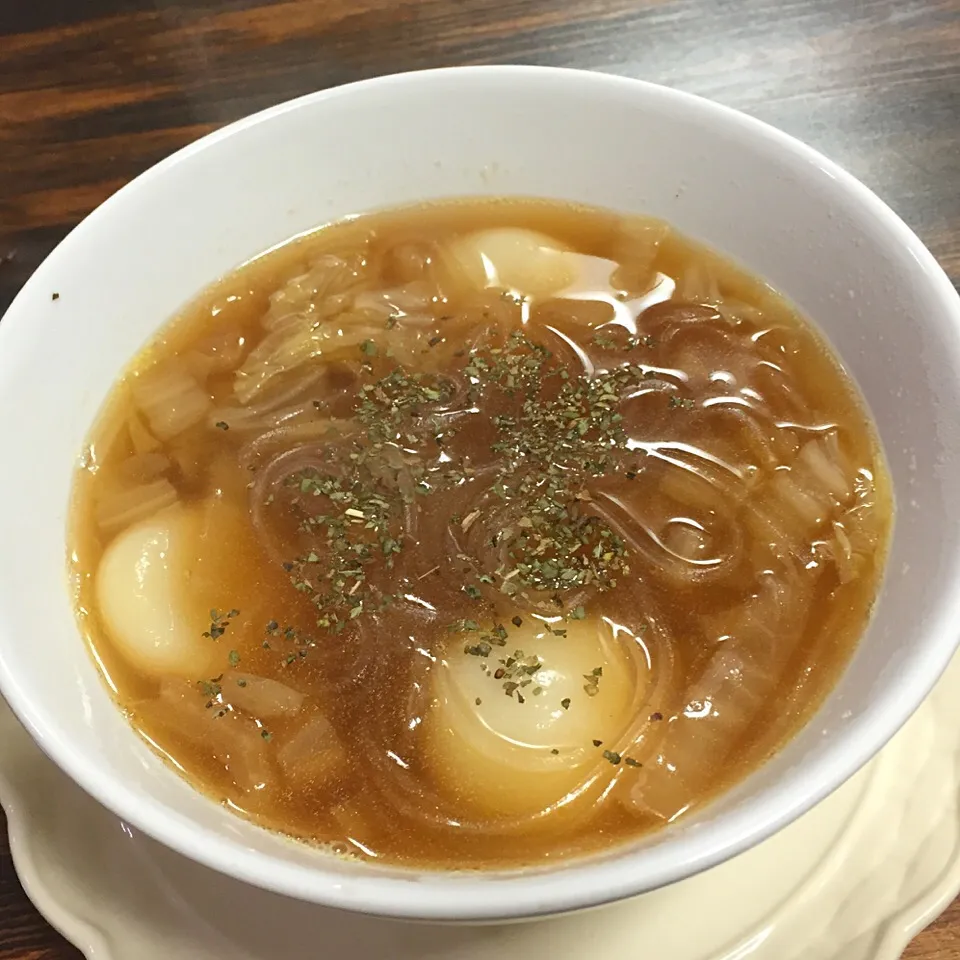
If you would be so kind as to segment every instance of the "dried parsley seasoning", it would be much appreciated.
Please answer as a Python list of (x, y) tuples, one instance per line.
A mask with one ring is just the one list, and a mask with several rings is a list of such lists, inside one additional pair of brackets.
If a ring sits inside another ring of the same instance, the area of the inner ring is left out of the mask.
[[(463, 370), (471, 382), (470, 398), (475, 404), (487, 395), (499, 410), (492, 419), (498, 435), (490, 450), (499, 457), (496, 477), (488, 491), (506, 506), (513, 518), (492, 535), (502, 561), (491, 573), (501, 592), (519, 600), (531, 600), (531, 594), (548, 594), (558, 608), (563, 609), (563, 595), (589, 586), (603, 591), (615, 587), (619, 576), (629, 573), (624, 541), (598, 516), (587, 509), (591, 498), (583, 488), (583, 477), (619, 472), (628, 447), (619, 407), (624, 397), (654, 374), (652, 369), (632, 362), (589, 376), (573, 376), (564, 367), (551, 363), (551, 352), (520, 333), (513, 333), (503, 347), (474, 350)], [(481, 513), (479, 508), (463, 519), (460, 530), (465, 534)], [(510, 401), (505, 410), (496, 393)]]
[[(502, 624), (495, 624), (491, 629), (484, 629), (477, 621), (470, 619), (463, 619), (451, 624), (447, 628), (450, 633), (461, 633), (469, 635), (465, 638), (463, 650), (464, 654), (487, 659), (496, 647), (505, 647), (508, 634)], [(495, 672), (500, 673), (499, 679), (503, 676), (501, 668)]]
[(564, 467), (595, 475), (605, 473), (613, 465), (615, 453), (625, 447), (627, 438), (622, 426), (623, 417), (619, 410), (623, 397), (653, 375), (651, 369), (641, 365), (629, 363), (591, 376), (571, 377), (565, 368), (536, 366), (536, 381), (531, 385), (532, 373), (512, 378), (528, 386), (519, 414), (513, 416), (502, 414), (493, 418), (501, 436), (492, 449), (511, 461), (520, 460), (537, 465), (542, 469)]
[(560, 593), (590, 585), (605, 589), (615, 586), (617, 575), (628, 573), (625, 544), (597, 517), (584, 515), (568, 502), (562, 490), (547, 480), (542, 491), (518, 490), (519, 497), (524, 499), (523, 515), (516, 524), (509, 524), (495, 535), (496, 545), (501, 547), (508, 563), (495, 572), (501, 578), (500, 591), (511, 596), (526, 591)]
[(603, 349), (608, 349), (612, 350), (617, 348), (618, 344), (607, 332), (597, 331), (592, 338), (592, 343), (597, 346)]
[(542, 382), (541, 373), (545, 364), (553, 356), (547, 348), (530, 340), (522, 333), (515, 331), (508, 338), (504, 346), (485, 349), (481, 351), (472, 351), (470, 358), (463, 369), (471, 384), (470, 398), (473, 403), (478, 400), (486, 388), (496, 386), (513, 393), (520, 389), (539, 392)]
[[(616, 751), (608, 750), (604, 750), (602, 754), (603, 759), (607, 760), (612, 766), (618, 766), (622, 763), (626, 766), (636, 768), (642, 767), (642, 763), (629, 756), (625, 756)], [(599, 746), (601, 742), (594, 741), (595, 745)]]
[[(457, 378), (410, 370), (401, 365), (361, 384), (354, 399), (354, 417), (361, 430), (327, 471), (303, 471), (288, 478), (302, 533), (314, 539), (313, 549), (285, 564), (292, 586), (315, 604), (318, 628), (339, 632), (358, 617), (385, 609), (395, 598), (372, 587), (368, 574), (373, 567), (390, 569), (403, 547), (402, 518), (413, 499), (470, 481), (477, 473), (468, 461), (443, 453), (441, 470), (432, 458), (457, 431), (436, 415), (450, 405), (481, 407), (495, 431), (490, 450), (496, 459), (490, 493), (513, 516), (493, 533), (500, 562), (495, 570), (480, 570), (477, 559), (463, 555), (473, 578), (519, 601), (551, 602), (563, 613), (565, 597), (585, 589), (610, 590), (629, 572), (626, 543), (591, 509), (583, 478), (623, 472), (627, 446), (619, 404), (655, 371), (626, 357), (620, 365), (588, 375), (575, 375), (554, 359), (550, 349), (515, 331), (499, 345), (470, 349), (460, 370), (468, 385), (464, 394)], [(463, 646), (466, 653), (486, 660), (507, 638), (500, 625), (492, 630), (470, 629)], [(450, 519), (466, 535), (476, 521), (490, 521), (489, 508), (480, 505), (463, 516)], [(610, 342), (628, 352), (649, 342), (610, 330)], [(501, 661), (506, 694), (520, 698), (524, 689)], [(471, 600), (484, 601), (480, 585), (468, 581), (460, 588)], [(365, 340), (359, 350), (367, 358), (384, 356), (373, 340)], [(397, 469), (394, 480), (384, 475), (384, 452), (389, 450)], [(599, 673), (586, 678), (584, 689), (591, 696), (597, 692)], [(570, 619), (585, 619), (584, 606), (579, 604), (565, 614)], [(549, 633), (563, 637), (566, 631), (548, 626)]]
[[(505, 695), (516, 698), (519, 703), (525, 703), (524, 692), (534, 684), (535, 675), (543, 665), (543, 661), (536, 655), (526, 655), (523, 650), (516, 650), (513, 655), (498, 660), (501, 666), (494, 674), (495, 679), (502, 680), (502, 684)], [(536, 695), (543, 690), (537, 685), (530, 693)]]
[(238, 616), (240, 611), (237, 609), (232, 609), (228, 612), (223, 613), (219, 612), (215, 609), (211, 609), (209, 612), (211, 622), (209, 629), (203, 632), (202, 636), (209, 639), (218, 640), (225, 632), (231, 621)]
[[(365, 612), (384, 610), (393, 600), (392, 596), (377, 591), (367, 583), (366, 567), (379, 560), (389, 569), (393, 567), (393, 557), (402, 551), (402, 537), (398, 527), (402, 506), (397, 495), (372, 479), (364, 476), (360, 467), (355, 467), (355, 474), (347, 479), (313, 470), (304, 470), (288, 478), (287, 484), (295, 490), (295, 503), (302, 515), (300, 531), (322, 538), (315, 549), (285, 565), (294, 589), (310, 598), (317, 610), (316, 626), (339, 633), (347, 623)], [(319, 513), (307, 508), (317, 498), (325, 498), (325, 512)]]
[(292, 644), (296, 649), (292, 652), (281, 653), (281, 664), (285, 667), (289, 667), (298, 660), (306, 657), (310, 648), (316, 647), (316, 641), (291, 625), (281, 628), (277, 621), (272, 620), (265, 626), (265, 633), (269, 639), (263, 641), (262, 645), (264, 649), (273, 649), (271, 640)]
[(379, 452), (378, 444), (400, 441), (417, 442), (418, 436), (413, 431), (434, 405), (448, 403), (454, 392), (453, 384), (448, 379), (425, 373), (411, 373), (399, 367), (374, 383), (364, 384), (358, 398), (355, 412), (359, 422), (367, 428), (368, 440), (373, 452)]
[(209, 680), (202, 680), (197, 683), (204, 695), (212, 699), (218, 697), (221, 693), (221, 682), (223, 678), (223, 674)]
[[(603, 749), (601, 757), (613, 766), (619, 766), (621, 763), (626, 766), (636, 768), (643, 767), (642, 763), (633, 758), (611, 749)], [(598, 749), (603, 746), (603, 741), (599, 739), (592, 739), (593, 746)]]
[[(446, 380), (425, 373), (411, 373), (398, 366), (387, 375), (361, 385), (354, 400), (354, 417), (363, 430), (333, 455), (328, 470), (303, 470), (286, 478), (289, 505), (299, 518), (299, 532), (313, 542), (313, 549), (283, 564), (294, 589), (309, 598), (317, 610), (316, 626), (337, 633), (362, 615), (382, 611), (395, 601), (393, 596), (371, 585), (367, 574), (371, 566), (393, 569), (395, 556), (403, 551), (403, 513), (415, 499), (434, 491), (436, 479), (427, 476), (427, 468), (418, 453), (425, 441), (453, 434), (452, 429), (439, 430), (432, 422), (429, 414), (451, 397), (454, 386)], [(359, 346), (366, 357), (379, 356), (377, 345), (369, 339)]]
[[(531, 593), (546, 594), (558, 609), (564, 608), (563, 596), (573, 590), (591, 586), (604, 590), (615, 587), (619, 576), (629, 573), (626, 545), (600, 518), (584, 514), (573, 495), (564, 489), (565, 480), (548, 477), (537, 481), (528, 477), (518, 482), (515, 488), (503, 493), (517, 519), (502, 526), (491, 535), (490, 544), (497, 549), (501, 562), (480, 581), (496, 583), (501, 593), (522, 600), (529, 600)], [(474, 511), (463, 522), (473, 522), (480, 511)]]
[(201, 694), (206, 699), (205, 708), (209, 710), (216, 706), (220, 707), (213, 715), (214, 718), (222, 717), (227, 711), (222, 706), (222, 698), (221, 700), (223, 673), (211, 679), (198, 681), (197, 685)]
[(624, 328), (617, 325), (612, 325), (598, 330), (592, 338), (592, 343), (602, 349), (629, 352), (641, 348), (649, 348), (657, 345), (654, 337), (644, 335), (636, 336), (629, 334)]

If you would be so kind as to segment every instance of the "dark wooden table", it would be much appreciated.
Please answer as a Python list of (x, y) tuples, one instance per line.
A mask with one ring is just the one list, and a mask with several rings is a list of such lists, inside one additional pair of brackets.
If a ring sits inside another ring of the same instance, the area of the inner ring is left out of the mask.
[[(659, 81), (739, 107), (800, 137), (842, 163), (885, 198), (921, 236), (956, 282), (960, 281), (960, 0), (280, 0), (0, 0), (0, 311), (65, 232), (122, 184), (167, 154), (228, 121), (307, 91), (387, 72), (466, 63), (514, 62), (591, 68)], [(79, 956), (34, 911), (13, 874), (0, 819), (0, 960), (47, 960)], [(913, 960), (960, 959), (960, 901), (917, 939), (906, 955)]]

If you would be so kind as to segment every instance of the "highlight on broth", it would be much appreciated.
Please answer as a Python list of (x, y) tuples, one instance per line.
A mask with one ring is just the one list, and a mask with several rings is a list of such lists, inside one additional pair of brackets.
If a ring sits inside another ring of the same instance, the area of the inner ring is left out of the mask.
[(145, 741), (201, 791), (260, 824), (352, 856), (452, 868), (530, 864), (622, 843), (695, 809), (774, 753), (820, 703), (852, 653), (878, 589), (892, 518), (891, 497), (877, 439), (852, 385), (816, 333), (770, 288), (658, 221), (536, 200), (454, 202), (360, 217), (298, 239), (241, 268), (205, 293), (143, 353), (113, 390), (78, 471), (70, 543), (79, 619), (117, 700)]

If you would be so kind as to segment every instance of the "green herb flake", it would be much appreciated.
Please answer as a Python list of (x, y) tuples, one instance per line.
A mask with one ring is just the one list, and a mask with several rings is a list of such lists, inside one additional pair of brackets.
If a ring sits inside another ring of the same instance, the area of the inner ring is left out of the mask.
[(217, 698), (221, 692), (221, 685), (222, 675), (210, 680), (199, 681), (198, 685), (205, 697), (212, 699)]
[(588, 696), (593, 697), (597, 695), (599, 691), (599, 681), (602, 676), (602, 667), (595, 667), (591, 673), (582, 677), (587, 681), (582, 688)]
[(485, 658), (489, 657), (492, 652), (492, 645), (487, 641), (481, 641), (475, 644), (466, 644), (464, 647), (464, 654)]
[(239, 610), (233, 608), (228, 612), (222, 613), (214, 609), (209, 610), (210, 620), (210, 627), (202, 633), (202, 636), (209, 639), (218, 640), (225, 632), (231, 621), (239, 615)]

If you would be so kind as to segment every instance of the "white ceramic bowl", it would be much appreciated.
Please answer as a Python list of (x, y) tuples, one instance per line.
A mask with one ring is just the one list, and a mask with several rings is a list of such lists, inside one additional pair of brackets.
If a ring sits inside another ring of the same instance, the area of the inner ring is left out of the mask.
[[(26, 284), (0, 325), (0, 690), (43, 749), (79, 784), (118, 815), (189, 857), (244, 880), (302, 899), (384, 915), (441, 920), (505, 919), (586, 907), (655, 888), (713, 865), (771, 834), (838, 786), (880, 748), (921, 702), (955, 650), (960, 624), (960, 300), (931, 255), (899, 219), (865, 187), (817, 153), (762, 123), (698, 98), (649, 84), (595, 74), (537, 68), (483, 67), (400, 75), (317, 93), (235, 123), (179, 152), (122, 189), (69, 235)], [(213, 279), (274, 244), (330, 220), (372, 208), (464, 194), (536, 194), (653, 214), (734, 256), (786, 294), (821, 325), (861, 387), (879, 426), (893, 475), (899, 511), (888, 570), (875, 618), (839, 685), (811, 723), (774, 760), (707, 809), (646, 840), (596, 857), (532, 872), (447, 875), (340, 862), (257, 829), (191, 790), (141, 745), (109, 698), (76, 630), (65, 581), (65, 526), (72, 471), (86, 432), (121, 368), (158, 326)]]

